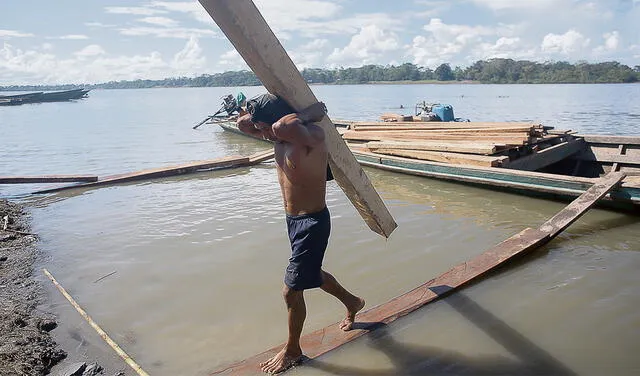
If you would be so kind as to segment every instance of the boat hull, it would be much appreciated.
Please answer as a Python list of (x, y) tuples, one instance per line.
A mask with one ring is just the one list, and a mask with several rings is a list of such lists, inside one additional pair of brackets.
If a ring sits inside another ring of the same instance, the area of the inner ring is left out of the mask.
[[(582, 194), (597, 181), (597, 177), (581, 177), (540, 172), (522, 171), (496, 167), (481, 167), (433, 162), (371, 153), (352, 147), (352, 152), (361, 165), (368, 167), (410, 175), (432, 178), (530, 196), (561, 201), (570, 201)], [(612, 190), (600, 201), (598, 205), (620, 210), (638, 211), (640, 207), (640, 181), (630, 179)], [(220, 127), (227, 131), (254, 138), (240, 131), (233, 122), (217, 122)]]

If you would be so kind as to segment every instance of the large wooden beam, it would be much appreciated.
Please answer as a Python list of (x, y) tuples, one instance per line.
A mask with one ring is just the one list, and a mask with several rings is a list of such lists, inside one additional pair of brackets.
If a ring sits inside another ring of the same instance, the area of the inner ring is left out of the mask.
[[(286, 100), (295, 110), (300, 111), (318, 101), (294, 64), (254, 4), (251, 0), (199, 0), (202, 5), (234, 46), (268, 91)], [(324, 129), (329, 153), (329, 160), (334, 177), (370, 228), (387, 238), (397, 226), (393, 218), (361, 167), (338, 133), (327, 115), (317, 124)]]
[(372, 141), (365, 144), (368, 149), (373, 150), (378, 148), (391, 149), (400, 149), (423, 150), (451, 152), (489, 155), (495, 153), (497, 149), (495, 145), (488, 143), (463, 142), (453, 141), (448, 142), (444, 141), (392, 141), (382, 142)]
[(515, 160), (505, 164), (504, 167), (511, 169), (535, 171), (561, 161), (577, 153), (582, 151), (586, 148), (586, 144), (583, 139), (574, 139), (561, 143), (527, 156)]
[(484, 167), (499, 167), (510, 158), (507, 156), (490, 156), (470, 154), (422, 150), (374, 148), (369, 147), (370, 151), (380, 154), (397, 156), (429, 161), (433, 161), (452, 164), (481, 166)]

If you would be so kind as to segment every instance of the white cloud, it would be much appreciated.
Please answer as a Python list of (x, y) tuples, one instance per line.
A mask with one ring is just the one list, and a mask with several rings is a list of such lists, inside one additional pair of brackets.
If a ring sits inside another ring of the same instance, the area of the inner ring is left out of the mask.
[(94, 57), (100, 55), (104, 55), (106, 52), (102, 47), (96, 44), (91, 44), (78, 51), (74, 53), (75, 56), (82, 59), (90, 57)]
[(494, 10), (519, 9), (543, 9), (558, 5), (558, 3), (567, 2), (564, 0), (470, 0), (474, 3), (481, 6), (487, 7)]
[(326, 19), (338, 16), (342, 8), (340, 5), (328, 1), (310, 0), (299, 0), (295, 1), (283, 0), (256, 0), (255, 2), (258, 9), (270, 25), (294, 23), (295, 24), (304, 20), (317, 19)]
[(72, 34), (68, 35), (65, 35), (57, 37), (48, 37), (45, 39), (51, 39), (70, 40), (84, 40), (89, 39), (89, 37), (85, 35), (77, 34)]
[(604, 44), (593, 49), (594, 55), (601, 57), (606, 56), (610, 56), (620, 50), (621, 44), (620, 35), (618, 31), (608, 32), (603, 34)]
[(93, 28), (111, 28), (116, 26), (117, 25), (111, 24), (106, 24), (99, 22), (85, 22), (84, 25)]
[(389, 53), (398, 51), (400, 47), (399, 37), (394, 32), (387, 32), (376, 25), (369, 25), (362, 28), (359, 33), (353, 36), (349, 44), (342, 49), (335, 48), (326, 60), (334, 65), (359, 66), (366, 64), (378, 63), (380, 58)]
[(62, 58), (43, 50), (22, 50), (6, 43), (0, 49), (0, 85), (25, 84), (58, 84), (73, 83), (77, 84), (106, 82), (113, 80), (158, 79), (169, 77), (200, 74), (206, 62), (196, 37), (187, 42), (182, 50), (174, 54), (171, 60), (164, 60), (159, 52), (155, 51), (145, 55), (123, 56), (110, 56), (100, 45), (90, 45), (74, 53), (67, 58)]
[[(423, 27), (427, 34), (414, 37), (411, 44), (407, 49), (407, 55), (411, 57), (414, 64), (427, 66), (432, 68), (442, 63), (447, 62), (457, 65), (467, 62), (478, 55), (486, 57), (503, 53), (507, 50), (518, 47), (522, 41), (515, 35), (519, 26), (502, 24), (490, 27), (479, 25), (474, 26), (458, 24), (447, 24), (438, 18), (432, 18), (428, 24)], [(499, 37), (496, 41), (489, 42), (485, 39)]]
[(8, 38), (17, 37), (15, 38), (22, 37), (32, 37), (35, 35), (30, 33), (25, 33), (13, 30), (6, 30), (0, 29), (0, 38)]
[(566, 55), (573, 55), (581, 53), (590, 43), (590, 39), (573, 29), (572, 29), (561, 35), (550, 33), (544, 37), (541, 47), (541, 51), (548, 53), (558, 53)]
[(206, 58), (202, 54), (202, 49), (198, 43), (198, 39), (194, 36), (192, 36), (181, 51), (175, 54), (171, 65), (177, 74), (182, 76), (196, 73), (205, 66)]
[(326, 55), (326, 51), (330, 48), (330, 42), (326, 39), (314, 39), (308, 43), (289, 53), (297, 68), (300, 69), (321, 67)]
[(217, 64), (225, 69), (236, 71), (239, 70), (249, 69), (243, 59), (235, 49), (232, 49), (222, 54)]
[(381, 28), (388, 30), (397, 30), (402, 26), (404, 17), (415, 16), (412, 14), (402, 15), (397, 13), (392, 16), (386, 13), (367, 13), (345, 14), (343, 7), (335, 2), (315, 0), (299, 0), (295, 1), (285, 0), (255, 0), (256, 5), (267, 22), (280, 39), (292, 39), (292, 35), (308, 38), (317, 38), (324, 35), (341, 35), (358, 33), (363, 27), (374, 24)]
[(163, 8), (163, 12), (169, 11), (185, 13), (189, 14), (193, 18), (201, 22), (208, 24), (213, 24), (213, 21), (202, 5), (198, 1), (184, 2), (172, 2), (158, 1), (154, 1), (150, 3), (151, 7), (159, 8)]
[(105, 7), (105, 11), (108, 13), (117, 14), (121, 14), (140, 15), (149, 16), (159, 14), (167, 13), (166, 11), (147, 7)]
[(605, 43), (604, 47), (609, 51), (613, 51), (617, 50), (620, 44), (620, 36), (618, 31), (614, 31), (610, 33), (606, 33), (602, 36), (605, 38)]
[(119, 29), (120, 33), (124, 35), (135, 36), (152, 36), (160, 38), (168, 38), (189, 39), (193, 36), (212, 36), (217, 34), (213, 30), (207, 29), (185, 28), (154, 27), (131, 27), (129, 28), (123, 28)]
[(472, 49), (472, 52), (468, 58), (469, 63), (473, 61), (495, 58), (528, 59), (534, 57), (537, 51), (536, 51), (535, 47), (528, 45), (519, 37), (500, 37), (493, 43), (482, 43)]
[(166, 17), (143, 17), (145, 18), (141, 18), (137, 19), (137, 21), (154, 25), (168, 27), (176, 27), (178, 24), (178, 22), (170, 18)]

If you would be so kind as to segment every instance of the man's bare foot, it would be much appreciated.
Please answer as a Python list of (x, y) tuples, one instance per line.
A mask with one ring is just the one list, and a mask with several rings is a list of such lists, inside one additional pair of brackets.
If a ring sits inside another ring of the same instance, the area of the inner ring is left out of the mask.
[(344, 331), (348, 331), (352, 329), (356, 314), (365, 306), (365, 300), (361, 298), (357, 298), (353, 305), (348, 307), (347, 317), (339, 323), (339, 327)]
[(301, 362), (304, 357), (300, 348), (294, 352), (288, 352), (286, 347), (273, 357), (267, 361), (260, 364), (262, 371), (268, 374), (276, 374), (285, 371)]

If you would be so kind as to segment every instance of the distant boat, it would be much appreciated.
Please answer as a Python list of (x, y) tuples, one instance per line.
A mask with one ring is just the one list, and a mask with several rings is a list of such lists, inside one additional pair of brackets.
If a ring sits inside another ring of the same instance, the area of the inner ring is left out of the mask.
[(0, 106), (17, 105), (30, 103), (53, 102), (75, 100), (87, 97), (90, 90), (84, 89), (73, 89), (69, 90), (52, 92), (38, 92), (12, 95), (0, 96)]
[(33, 98), (41, 102), (63, 101), (79, 99), (89, 96), (87, 95), (90, 90), (82, 89), (74, 89), (72, 90), (63, 91), (55, 92), (45, 92), (41, 94), (41, 96)]

